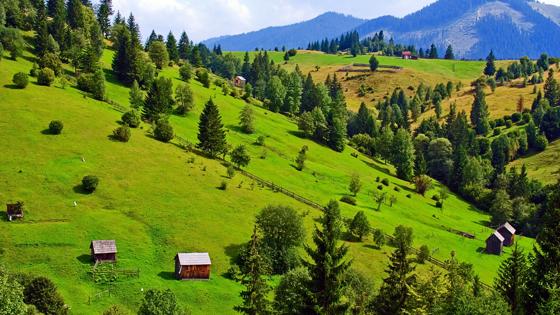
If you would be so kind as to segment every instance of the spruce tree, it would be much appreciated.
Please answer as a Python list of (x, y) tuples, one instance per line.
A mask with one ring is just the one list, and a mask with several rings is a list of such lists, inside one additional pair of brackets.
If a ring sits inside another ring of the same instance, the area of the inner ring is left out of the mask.
[(451, 60), (455, 59), (455, 58), (452, 46), (450, 44), (447, 48), (444, 58), (448, 60)]
[(255, 225), (251, 239), (247, 256), (246, 266), (247, 272), (241, 280), (241, 284), (246, 287), (240, 294), (243, 300), (242, 304), (234, 307), (234, 310), (240, 313), (250, 315), (261, 315), (272, 314), (271, 305), (270, 301), (266, 298), (271, 289), (264, 278), (269, 272), (269, 267), (266, 265), (265, 260), (259, 250), (261, 247), (261, 239), (257, 233), (257, 229)]
[(527, 260), (528, 259), (516, 242), (511, 256), (502, 262), (498, 271), (498, 276), (495, 280), (494, 285), (495, 289), (509, 304), (513, 314), (523, 314), (523, 297), (525, 293), (528, 269)]
[(125, 83), (130, 83), (134, 81), (135, 77), (135, 65), (137, 53), (133, 45), (130, 31), (126, 27), (117, 33), (116, 40), (116, 51), (113, 58), (112, 65), (113, 70), (116, 74), (119, 80)]
[(130, 32), (131, 36), (131, 43), (132, 47), (135, 51), (141, 49), (141, 39), (140, 28), (138, 24), (136, 23), (134, 15), (131, 13), (128, 18), (127, 21), (127, 26)]
[(394, 137), (392, 143), (392, 162), (395, 167), (397, 171), (397, 176), (402, 179), (407, 181), (411, 180), (414, 174), (414, 150), (413, 145), (410, 134), (405, 129), (401, 128), (397, 132)]
[(560, 86), (557, 81), (554, 77), (554, 70), (550, 69), (548, 73), (548, 76), (546, 82), (545, 80), (544, 89), (544, 96), (548, 101), (551, 106), (555, 106), (559, 104), (560, 102)]
[(435, 44), (431, 44), (429, 56), (430, 59), (438, 59), (438, 52), (436, 47)]
[(145, 51), (148, 51), (152, 43), (158, 40), (158, 37), (154, 30), (153, 29), (147, 40), (144, 49), (145, 47)]
[(245, 52), (245, 53), (241, 70), (241, 74), (246, 80), (251, 81), (251, 68), (250, 57), (248, 52)]
[(187, 61), (190, 53), (190, 41), (188, 36), (186, 32), (184, 31), (183, 31), (180, 38), (178, 45), (178, 52), (179, 58)]
[(213, 158), (214, 158), (225, 151), (227, 146), (225, 133), (218, 108), (211, 98), (206, 104), (204, 109), (200, 117), (198, 139), (199, 140), (198, 147), (208, 155)]
[(172, 80), (161, 76), (154, 80), (149, 89), (144, 103), (143, 116), (146, 119), (152, 121), (157, 121), (160, 117), (160, 115), (165, 115), (171, 112), (174, 103), (172, 86)]
[(38, 57), (42, 57), (47, 50), (48, 43), (49, 39), (49, 32), (48, 28), (46, 7), (41, 0), (38, 5), (37, 12), (37, 16), (35, 24), (35, 52)]
[(474, 100), (470, 116), (472, 124), (473, 124), (478, 135), (485, 135), (489, 132), (490, 128), (489, 121), (489, 113), (487, 105), (485, 99), (485, 95), (482, 85), (477, 84), (475, 89), (475, 93)]
[(309, 73), (304, 83), (303, 87), (301, 103), (300, 110), (301, 113), (306, 112), (311, 112), (315, 107), (316, 106), (315, 101), (315, 92), (316, 88), (312, 78), (311, 73)]
[(49, 25), (49, 31), (50, 33), (58, 43), (62, 43), (64, 39), (65, 34), (66, 16), (66, 8), (63, 0), (52, 0), (49, 4), (49, 15), (51, 16), (52, 20)]
[(85, 27), (84, 14), (84, 10), (83, 5), (80, 0), (68, 0), (67, 5), (67, 18), (68, 26), (73, 29), (83, 28)]
[(113, 15), (112, 0), (101, 0), (97, 11), (97, 17), (98, 23), (105, 38), (108, 38), (110, 34), (111, 23), (110, 20), (110, 16)]
[(308, 289), (310, 293), (310, 300), (306, 303), (313, 308), (313, 314), (324, 314), (328, 315), (343, 314), (348, 306), (341, 301), (342, 292), (344, 288), (342, 281), (343, 276), (350, 266), (352, 262), (345, 259), (348, 249), (345, 245), (338, 245), (338, 241), (341, 236), (342, 230), (342, 221), (338, 202), (332, 200), (324, 210), (321, 220), (322, 229), (316, 226), (313, 235), (313, 241), (317, 247), (314, 249), (306, 245), (305, 249), (312, 261), (304, 261), (304, 265), (309, 269), (311, 280), (308, 284)]
[(175, 62), (178, 62), (179, 58), (179, 54), (177, 42), (172, 32), (170, 31), (167, 37), (166, 46), (169, 55), (169, 59)]
[(488, 76), (492, 76), (496, 73), (495, 58), (494, 54), (492, 49), (486, 59), (487, 62), (484, 70), (484, 74)]

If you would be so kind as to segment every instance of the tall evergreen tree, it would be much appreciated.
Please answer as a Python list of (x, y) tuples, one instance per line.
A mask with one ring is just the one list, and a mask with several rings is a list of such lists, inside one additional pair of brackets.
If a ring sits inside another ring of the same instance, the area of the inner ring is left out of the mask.
[(188, 60), (190, 52), (190, 47), (191, 45), (190, 40), (186, 32), (184, 31), (183, 31), (180, 38), (178, 45), (178, 52), (179, 58), (184, 60)]
[(477, 84), (475, 91), (474, 101), (472, 107), (471, 113), (470, 115), (471, 121), (475, 128), (477, 134), (482, 135), (486, 135), (489, 131), (490, 127), (489, 122), (489, 113), (487, 105), (485, 99), (485, 95), (482, 85)]
[(173, 85), (171, 79), (161, 76), (152, 82), (152, 83), (148, 91), (144, 104), (143, 115), (145, 119), (152, 121), (157, 121), (161, 115), (169, 114), (173, 107), (174, 102), (173, 95)]
[(525, 293), (528, 269), (527, 258), (516, 242), (511, 256), (502, 262), (498, 271), (498, 276), (495, 280), (494, 286), (496, 291), (509, 303), (513, 314), (524, 314), (523, 309), (523, 297)]
[(304, 83), (303, 87), (301, 103), (300, 111), (301, 113), (306, 112), (310, 112), (316, 107), (315, 96), (315, 92), (316, 88), (312, 78), (311, 73), (309, 73)]
[(141, 37), (139, 25), (136, 22), (134, 15), (131, 12), (127, 20), (127, 25), (130, 32), (131, 38), (131, 42), (132, 48), (136, 51), (141, 49)]
[(408, 181), (412, 179), (414, 171), (414, 149), (410, 134), (409, 132), (402, 128), (396, 132), (392, 142), (392, 162), (395, 167), (397, 171), (397, 176), (402, 179)]
[(169, 59), (175, 62), (179, 61), (179, 54), (177, 42), (172, 32), (170, 31), (167, 37), (166, 46), (169, 55)]
[(148, 51), (152, 43), (158, 40), (158, 36), (155, 32), (153, 29), (149, 36), (144, 47), (145, 51)]
[(200, 117), (198, 138), (199, 142), (198, 147), (211, 157), (215, 158), (226, 150), (227, 145), (226, 140), (226, 135), (223, 126), (218, 108), (211, 98), (206, 104), (204, 109)]
[(48, 43), (49, 39), (49, 33), (47, 19), (47, 12), (44, 3), (40, 1), (37, 8), (37, 16), (35, 24), (35, 51), (38, 57), (42, 57), (47, 50)]
[(430, 59), (437, 59), (438, 57), (438, 52), (436, 46), (433, 44), (431, 44), (429, 56)]
[(269, 272), (269, 267), (266, 265), (265, 260), (259, 250), (261, 247), (261, 240), (257, 232), (257, 227), (255, 226), (247, 254), (248, 258), (245, 264), (247, 271), (240, 283), (246, 287), (240, 294), (243, 300), (243, 304), (233, 307), (237, 312), (248, 315), (261, 315), (272, 314), (271, 305), (270, 301), (268, 301), (267, 296), (271, 289), (264, 278)]
[(137, 56), (137, 51), (133, 44), (130, 31), (126, 27), (117, 33), (116, 38), (116, 51), (113, 58), (112, 65), (112, 69), (116, 74), (119, 80), (125, 83), (130, 83), (134, 81), (135, 77), (135, 64)]
[(484, 74), (488, 76), (492, 76), (496, 73), (496, 69), (495, 62), (496, 59), (494, 55), (493, 51), (492, 49), (486, 59), (487, 62), (484, 70)]
[(448, 60), (451, 60), (455, 59), (455, 58), (452, 46), (450, 44), (447, 48), (444, 58)]
[(551, 106), (555, 106), (559, 104), (560, 102), (560, 86), (557, 81), (554, 77), (554, 70), (550, 69), (548, 73), (548, 76), (546, 82), (545, 80), (544, 89), (544, 96), (548, 101)]
[(84, 12), (83, 3), (82, 5), (81, 0), (68, 0), (67, 5), (67, 21), (70, 28), (74, 29), (83, 28), (85, 27)]
[(344, 245), (338, 245), (338, 240), (341, 236), (342, 222), (338, 202), (332, 200), (324, 210), (321, 220), (322, 229), (316, 226), (313, 235), (313, 240), (316, 246), (315, 250), (307, 245), (305, 249), (312, 261), (304, 261), (304, 265), (308, 268), (312, 280), (308, 284), (308, 289), (310, 292), (310, 301), (306, 302), (313, 308), (313, 314), (335, 315), (344, 313), (347, 307), (341, 300), (343, 286), (342, 277), (351, 265), (351, 261), (345, 259), (348, 248)]
[(64, 40), (65, 33), (66, 17), (66, 8), (63, 0), (53, 0), (49, 2), (49, 15), (51, 16), (52, 20), (49, 25), (49, 32), (59, 44)]
[(112, 0), (101, 0), (99, 6), (97, 10), (97, 19), (102, 32), (106, 39), (107, 38), (108, 38), (110, 34), (111, 23), (110, 20), (111, 15), (113, 15)]

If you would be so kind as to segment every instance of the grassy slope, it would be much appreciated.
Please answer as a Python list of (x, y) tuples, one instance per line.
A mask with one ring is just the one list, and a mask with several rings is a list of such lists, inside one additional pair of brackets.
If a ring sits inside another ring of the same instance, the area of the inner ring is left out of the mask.
[[(6, 88), (13, 73), (31, 68), (31, 62), (2, 60), (0, 70), (0, 124), (5, 132), (0, 163), (0, 202), (25, 200), (29, 210), (24, 224), (1, 222), (0, 237), (4, 240), (0, 260), (14, 270), (35, 271), (53, 278), (75, 313), (97, 313), (112, 303), (121, 303), (134, 310), (141, 297), (140, 289), (151, 287), (171, 288), (183, 303), (193, 309), (194, 313), (231, 313), (231, 308), (238, 300), (239, 285), (222, 277), (229, 265), (229, 255), (249, 237), (254, 214), (266, 204), (289, 204), (303, 211), (309, 209), (282, 195), (258, 188), (250, 192), (248, 179), (237, 175), (225, 193), (215, 188), (224, 178), (225, 168), (216, 162), (197, 157), (194, 164), (185, 163), (189, 156), (174, 146), (159, 143), (145, 136), (144, 130), (134, 130), (131, 143), (125, 144), (110, 141), (108, 137), (120, 116), (105, 104), (83, 98), (75, 89), (45, 88), (32, 84), (24, 91)], [(253, 157), (249, 171), (321, 203), (344, 195), (351, 173), (360, 173), (366, 185), (358, 197), (359, 207), (342, 206), (344, 216), (351, 217), (358, 209), (365, 210), (372, 224), (389, 232), (399, 223), (414, 227), (417, 245), (428, 244), (437, 258), (444, 259), (455, 249), (459, 258), (473, 263), (485, 281), (490, 282), (501, 258), (477, 253), (489, 231), (481, 223), (489, 219), (453, 195), (447, 202), (443, 212), (435, 208), (431, 200), (414, 195), (408, 200), (409, 184), (389, 176), (390, 167), (361, 156), (357, 159), (350, 156), (350, 148), (340, 154), (297, 136), (297, 127), (283, 116), (256, 108), (257, 134), (248, 136), (238, 133), (236, 127), (242, 102), (222, 95), (219, 89), (206, 89), (192, 81), (196, 105), (195, 111), (185, 118), (172, 117), (177, 133), (195, 143), (198, 115), (205, 101), (212, 95), (220, 107), (225, 124), (229, 130), (228, 139), (232, 144), (247, 144)], [(89, 266), (87, 259), (89, 240), (98, 238), (116, 238), (119, 246), (119, 267), (141, 269), (140, 278), (117, 282), (111, 297), (105, 296), (88, 305), (88, 298), (106, 287), (93, 284), (88, 276)], [(179, 282), (171, 279), (173, 254), (182, 251), (209, 251), (212, 255), (214, 272), (211, 282)], [(367, 243), (349, 243), (355, 267), (379, 281), (390, 249), (375, 250)], [(376, 186), (375, 177), (389, 177), (392, 182), (389, 192), (398, 197), (397, 204), (391, 208), (385, 205), (379, 213), (375, 211), (370, 193)], [(92, 173), (102, 178), (99, 191), (89, 197), (73, 190), (83, 176)], [(310, 147), (308, 168), (300, 174), (290, 165), (303, 144)], [(64, 135), (57, 137), (40, 134), (52, 118), (65, 121)], [(117, 84), (107, 83), (108, 96), (123, 105), (127, 104), (127, 89)], [(264, 149), (251, 145), (258, 135), (266, 135), (267, 159), (258, 159)], [(446, 231), (443, 226), (477, 234), (477, 240), (467, 240)], [(177, 84), (177, 69), (166, 69), (162, 75), (173, 77)], [(317, 212), (312, 211), (306, 220), (309, 233)], [(105, 66), (110, 65), (110, 53), (104, 56)], [(531, 241), (523, 238), (522, 244), (530, 248)], [(393, 191), (395, 184), (403, 188), (399, 193)], [(77, 209), (72, 206), (73, 200), (78, 202)], [(62, 219), (67, 221), (47, 222), (54, 219)], [(236, 188), (242, 180), (242, 188)]]
[(557, 163), (560, 159), (560, 139), (550, 143), (544, 152), (537, 154), (530, 155), (524, 158), (515, 161), (510, 164), (512, 167), (516, 167), (519, 169), (524, 163), (526, 166), (528, 171), (528, 175), (543, 182), (543, 183), (552, 184), (556, 183), (560, 178), (560, 165)]

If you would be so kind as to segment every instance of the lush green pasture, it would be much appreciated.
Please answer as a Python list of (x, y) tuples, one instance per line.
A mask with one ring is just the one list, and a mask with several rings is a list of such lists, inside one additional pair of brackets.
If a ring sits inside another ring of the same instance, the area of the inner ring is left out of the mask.
[(527, 167), (528, 175), (533, 178), (547, 184), (553, 184), (560, 180), (560, 142), (558, 139), (557, 141), (550, 143), (546, 150), (542, 153), (534, 154), (524, 158), (515, 161), (510, 165), (519, 168), (524, 164)]
[[(225, 176), (225, 168), (219, 163), (186, 152), (175, 145), (157, 142), (147, 135), (148, 125), (133, 131), (131, 142), (123, 144), (108, 138), (121, 116), (107, 104), (91, 100), (73, 88), (41, 87), (32, 83), (24, 90), (12, 89), (10, 83), (13, 73), (31, 69), (31, 62), (22, 58), (17, 62), (5, 59), (0, 62), (0, 127), (2, 131), (0, 149), (0, 203), (24, 200), (29, 210), (21, 223), (0, 222), (0, 261), (12, 270), (45, 274), (55, 281), (75, 314), (97, 314), (111, 304), (119, 303), (135, 311), (145, 288), (170, 288), (194, 314), (228, 314), (239, 300), (240, 286), (224, 277), (231, 257), (249, 237), (256, 212), (266, 204), (288, 204), (307, 214), (305, 220), (309, 236), (318, 212), (281, 194), (259, 187), (251, 188), (252, 180), (238, 175), (230, 182)], [(438, 189), (431, 190), (425, 198), (413, 193), (411, 185), (392, 176), (392, 167), (362, 156), (353, 158), (351, 149), (338, 153), (300, 137), (295, 124), (284, 116), (254, 106), (257, 131), (254, 135), (241, 134), (237, 126), (239, 113), (245, 102), (222, 94), (219, 88), (206, 89), (193, 80), (190, 84), (195, 94), (195, 109), (186, 117), (170, 117), (177, 134), (196, 144), (198, 116), (205, 102), (212, 96), (220, 108), (231, 145), (246, 144), (253, 158), (248, 171), (322, 204), (346, 194), (350, 175), (359, 173), (365, 185), (358, 196), (358, 207), (342, 205), (343, 215), (351, 218), (358, 210), (364, 210), (373, 225), (390, 233), (395, 226), (403, 224), (414, 228), (416, 247), (426, 243), (437, 258), (445, 260), (454, 249), (459, 259), (472, 263), (485, 282), (490, 283), (502, 258), (479, 252), (491, 230), (484, 225), (489, 218), (452, 194), (441, 211), (430, 198)], [(112, 287), (111, 294), (98, 294), (108, 289), (107, 285), (95, 284), (90, 277), (89, 242), (93, 239), (116, 239), (119, 250), (119, 268), (140, 269), (140, 278), (121, 279)], [(213, 262), (213, 274), (210, 282), (182, 282), (172, 279), (173, 257), (177, 251), (209, 251)], [(367, 273), (378, 285), (391, 248), (373, 249), (369, 239), (363, 243), (348, 242), (355, 269)], [(106, 51), (103, 61), (107, 70), (107, 94), (110, 99), (127, 106), (129, 90), (111, 79), (110, 69), (111, 53)], [(392, 207), (386, 204), (377, 212), (371, 193), (378, 187), (377, 178), (390, 178), (391, 184), (382, 190), (398, 199)], [(89, 174), (99, 175), (101, 182), (98, 191), (91, 195), (81, 195), (78, 185), (82, 177)], [(307, 169), (300, 173), (292, 166), (295, 156), (303, 145), (309, 146)], [(52, 136), (41, 133), (52, 119), (64, 120), (65, 128), (61, 136)], [(463, 238), (447, 230), (454, 229), (476, 234), (475, 241)], [(177, 68), (167, 68), (160, 74), (174, 79), (179, 84)], [(266, 145), (262, 147), (253, 144), (259, 135), (266, 136)], [(226, 192), (216, 188), (224, 179), (230, 183)], [(529, 250), (533, 241), (523, 238), (520, 243)]]

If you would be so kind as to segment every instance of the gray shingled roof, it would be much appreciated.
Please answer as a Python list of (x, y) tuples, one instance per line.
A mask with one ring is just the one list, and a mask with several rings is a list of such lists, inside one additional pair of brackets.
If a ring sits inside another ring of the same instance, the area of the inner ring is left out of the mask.
[(516, 229), (507, 222), (506, 223), (502, 225), (497, 229), (499, 230), (503, 228), (506, 228), (512, 235), (515, 234), (516, 230)]
[(179, 259), (179, 262), (181, 266), (205, 265), (211, 265), (211, 261), (208, 253), (178, 253), (177, 255)]
[(488, 238), (492, 237), (493, 234), (495, 237), (496, 236), (502, 243), (505, 239), (497, 230), (493, 232), (494, 233)]
[(115, 240), (95, 240), (91, 242), (90, 248), (94, 248), (93, 249), (94, 254), (100, 254), (117, 253), (116, 243)]

